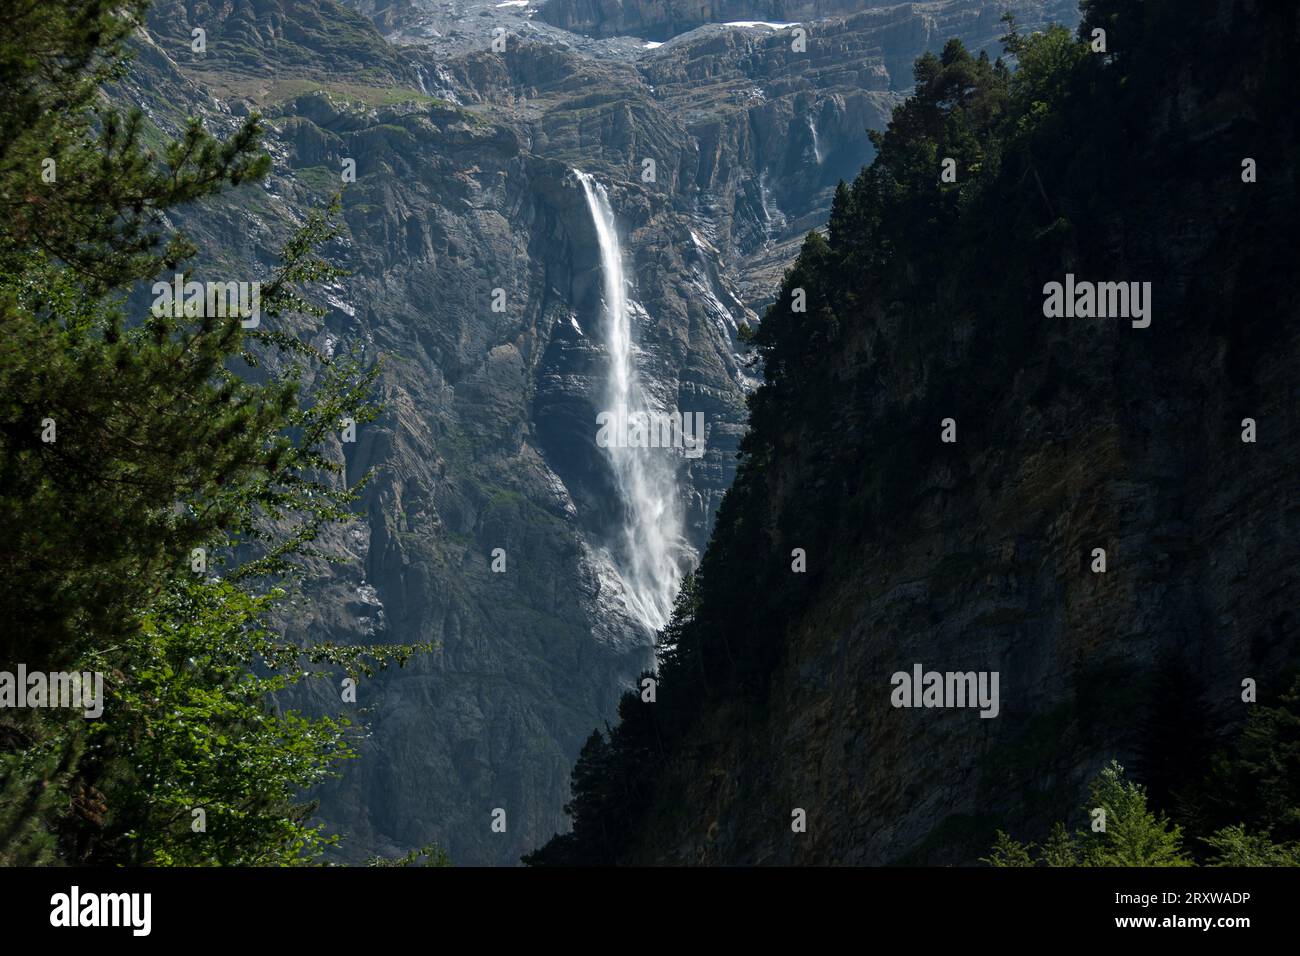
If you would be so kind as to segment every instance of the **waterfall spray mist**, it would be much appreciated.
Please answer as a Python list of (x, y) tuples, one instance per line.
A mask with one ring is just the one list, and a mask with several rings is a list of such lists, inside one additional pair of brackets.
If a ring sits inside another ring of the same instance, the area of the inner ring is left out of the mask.
[[(630, 612), (649, 630), (658, 630), (668, 622), (689, 552), (683, 537), (681, 508), (677, 492), (675, 461), (671, 453), (662, 448), (610, 447), (606, 450), (622, 500), (623, 522), (614, 555)], [(587, 174), (573, 170), (583, 189), (599, 242), (603, 276), (605, 338), (609, 359), (609, 373), (604, 397), (608, 408), (651, 409), (638, 379), (633, 352), (626, 282), (615, 219), (606, 189)]]

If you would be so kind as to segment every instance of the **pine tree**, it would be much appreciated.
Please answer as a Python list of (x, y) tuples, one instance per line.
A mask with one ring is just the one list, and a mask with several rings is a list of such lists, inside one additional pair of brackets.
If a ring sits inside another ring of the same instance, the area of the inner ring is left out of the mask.
[(1209, 776), (1193, 797), (1202, 826), (1220, 828), (1241, 823), (1253, 832), (1265, 834), (1278, 841), (1300, 841), (1300, 678), (1295, 678), (1274, 704), (1256, 703), (1239, 737), (1232, 748), (1216, 755)]
[(1183, 850), (1181, 827), (1169, 823), (1165, 814), (1152, 812), (1147, 805), (1145, 788), (1124, 778), (1124, 768), (1113, 760), (1091, 784), (1088, 810), (1090, 814), (1104, 810), (1105, 831), (1088, 830), (1082, 842), (1081, 858), (1086, 866), (1187, 866), (1193, 864)]
[(1181, 828), (1170, 824), (1166, 817), (1148, 810), (1144, 788), (1124, 779), (1124, 768), (1113, 760), (1091, 783), (1089, 802), (1084, 811), (1099, 828), (1070, 832), (1063, 823), (1055, 824), (1048, 840), (1035, 855), (1035, 844), (1021, 844), (1000, 830), (990, 856), (982, 859), (993, 866), (1190, 866), (1195, 864), (1183, 851)]
[(125, 114), (104, 104), (104, 85), (127, 68), (123, 41), (139, 24), (144, 4), (114, 0), (74, 0), (61, 4), (22, 2), (8, 5), (0, 56), (0, 440), (0, 561), (8, 585), (0, 591), (0, 618), (10, 623), (0, 639), (0, 662), (37, 661), (49, 667), (72, 658), (92, 640), (108, 646), (120, 634), (129, 610), (158, 589), (159, 575), (189, 560), (189, 551), (232, 522), (231, 496), (277, 470), (285, 452), (267, 441), (294, 400), (287, 382), (253, 388), (224, 370), (243, 350), (239, 322), (157, 316), (130, 321), (117, 302), (134, 283), (178, 267), (195, 247), (164, 224), (166, 210), (266, 174), (270, 159), (258, 146), (262, 123), (253, 115), (224, 143), (207, 134), (196, 120), (157, 157), (141, 143), (144, 120), (138, 110)]
[(167, 210), (265, 176), (271, 160), (260, 148), (261, 122), (252, 115), (226, 140), (215, 139), (195, 120), (157, 155), (143, 145), (145, 118), (111, 108), (108, 86), (129, 68), (123, 41), (140, 25), (141, 0), (18, 1), (0, 15), (0, 366), (0, 620), (0, 669), (100, 671), (109, 687), (103, 716), (91, 722), (46, 709), (4, 714), (0, 727), (0, 861), (124, 864), (285, 864), (312, 861), (334, 841), (310, 823), (311, 805), (298, 797), (352, 754), (346, 718), (308, 718), (273, 707), (271, 696), (305, 677), (368, 674), (423, 648), (295, 646), (276, 640), (266, 622), (283, 578), (301, 569), (324, 525), (348, 517), (357, 493), (325, 450), (344, 416), (364, 425), (380, 411), (369, 398), (379, 365), (355, 349), (324, 357), (291, 335), (291, 316), (319, 314), (297, 290), (342, 274), (319, 253), (336, 236), (336, 208), (315, 214), (285, 245), (279, 269), (266, 276), (220, 277), (261, 283), (261, 328), (243, 329), (240, 316), (129, 311), (130, 293), (139, 281), (170, 280), (198, 250), (167, 226)]

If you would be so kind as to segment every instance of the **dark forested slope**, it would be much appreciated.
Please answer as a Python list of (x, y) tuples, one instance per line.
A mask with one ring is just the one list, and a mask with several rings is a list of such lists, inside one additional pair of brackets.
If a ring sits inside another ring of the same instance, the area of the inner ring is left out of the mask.
[[(811, 234), (753, 341), (764, 367), (735, 484), (722, 504), (710, 547), (668, 630), (655, 691), (624, 697), (619, 726), (592, 736), (574, 772), (573, 833), (555, 838), (529, 862), (815, 863), (974, 862), (1002, 826), (1036, 838), (1062, 816), (1076, 823), (1090, 777), (1117, 757), (1169, 814), (1187, 813), (1177, 799), (1235, 739), (1251, 708), (1283, 695), (1296, 650), (1297, 505), (1296, 122), (1297, 11), (1293, 6), (1220, 0), (1085, 3), (1081, 28), (1007, 39), (1014, 70), (953, 44), (916, 62), (917, 93), (896, 111), (873, 164), (838, 192), (826, 235)], [(1001, 698), (992, 720), (972, 709), (891, 707), (891, 674), (924, 670), (997, 672)], [(1115, 287), (1109, 316), (1049, 315), (1048, 283), (1136, 283), (1126, 311)], [(806, 833), (791, 825), (797, 809), (806, 812)], [(1260, 704), (1242, 699), (1253, 680)]]

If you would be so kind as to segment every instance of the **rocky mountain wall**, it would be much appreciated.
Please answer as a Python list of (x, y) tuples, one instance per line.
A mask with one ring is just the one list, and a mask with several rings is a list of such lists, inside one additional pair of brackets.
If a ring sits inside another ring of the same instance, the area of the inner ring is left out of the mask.
[[(608, 360), (602, 314), (602, 270), (591, 217), (571, 170), (580, 168), (608, 186), (624, 250), (639, 368), (664, 404), (707, 416), (707, 452), (677, 465), (688, 543), (699, 550), (732, 477), (750, 374), (735, 335), (762, 307), (806, 229), (822, 224), (835, 182), (870, 157), (865, 129), (882, 126), (907, 79), (890, 71), (943, 40), (908, 10), (826, 26), (801, 56), (777, 35), (747, 31), (704, 32), (637, 55), (534, 30), (514, 11), (470, 2), (431, 44), (390, 45), (370, 22), (419, 35), (430, 4), (357, 4), (360, 14), (329, 0), (236, 0), (219, 8), (175, 0), (157, 5), (139, 44), (140, 78), (124, 92), (162, 129), (176, 130), (188, 112), (226, 129), (254, 108), (266, 113), (275, 168), (269, 181), (197, 210), (182, 223), (224, 269), (264, 275), (289, 230), (340, 188), (343, 161), (356, 161), (356, 180), (342, 192), (343, 235), (325, 251), (352, 274), (323, 293), (329, 315), (298, 329), (324, 350), (356, 348), (387, 363), (379, 384), (386, 413), (338, 451), (351, 480), (372, 472), (357, 521), (328, 542), (348, 563), (321, 568), (281, 623), (294, 639), (435, 641), (436, 653), (361, 685), (356, 716), (371, 727), (360, 758), (318, 794), (321, 820), (346, 836), (344, 860), (439, 842), (459, 864), (511, 864), (563, 825), (569, 768), (586, 734), (612, 716), (617, 696), (651, 660), (650, 636), (629, 615), (606, 547), (622, 516), (609, 468), (593, 439)], [(991, 42), (997, 31), (969, 0), (941, 3), (974, 46)], [(494, 23), (510, 25), (504, 54), (482, 48)], [(340, 702), (323, 693), (300, 703), (337, 712)], [(489, 828), (497, 807), (508, 811), (504, 835)], [(195, 26), (206, 32), (206, 52), (190, 48)], [(490, 568), (497, 547), (507, 555), (504, 573)]]
[[(845, 521), (834, 552), (807, 556), (829, 570), (809, 609), (786, 629), (780, 660), (761, 706), (737, 694), (713, 699), (659, 776), (653, 807), (626, 862), (646, 864), (970, 864), (988, 853), (996, 827), (1041, 840), (1055, 819), (1083, 827), (1087, 783), (1112, 758), (1134, 769), (1153, 756), (1152, 718), (1164, 680), (1186, 669), (1182, 711), (1202, 714), (1217, 746), (1242, 726), (1252, 705), (1242, 698), (1246, 680), (1282, 693), (1298, 648), (1293, 599), (1300, 559), (1296, 397), (1300, 339), (1295, 272), (1284, 264), (1295, 235), (1298, 128), (1274, 108), (1294, 73), (1295, 14), (1224, 2), (1178, 34), (1177, 56), (1128, 61), (1154, 90), (1138, 116), (1115, 115), (1125, 141), (1102, 188), (1082, 174), (1054, 180), (1044, 198), (1080, 238), (1055, 275), (993, 270), (978, 285), (980, 301), (1025, 301), (1026, 312), (969, 309), (919, 324), (906, 309), (867, 304), (840, 344), (808, 376), (834, 396), (824, 414), (843, 417), (843, 436), (820, 456), (804, 454), (797, 434), (778, 436), (770, 514), (745, 516), (786, 534), (811, 496), (850, 496), (825, 477), (828, 459), (854, 473), (850, 485), (879, 495), (874, 521)], [(1066, 273), (1154, 280), (1149, 328), (1126, 318), (1046, 318), (1038, 291)], [(892, 674), (924, 670), (999, 673), (1001, 706), (994, 720), (964, 708), (900, 709), (891, 701)], [(1247, 156), (1268, 157), (1268, 185), (1242, 178)], [(955, 444), (939, 445), (943, 415), (956, 422)], [(792, 809), (806, 811), (807, 832), (791, 832)]]

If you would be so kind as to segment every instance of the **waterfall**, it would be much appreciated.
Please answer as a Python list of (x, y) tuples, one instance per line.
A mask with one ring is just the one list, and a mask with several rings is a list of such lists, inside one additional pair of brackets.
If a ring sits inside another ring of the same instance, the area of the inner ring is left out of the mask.
[(815, 159), (817, 164), (821, 165), (824, 157), (820, 145), (817, 129), (813, 118), (809, 115), (808, 124), (812, 138), (812, 145)]
[[(675, 455), (670, 448), (606, 447), (607, 453), (621, 498), (623, 522), (613, 556), (630, 613), (648, 629), (656, 632), (668, 622), (682, 577), (682, 566), (689, 553), (684, 541), (681, 509), (677, 493)], [(641, 386), (634, 361), (626, 282), (616, 223), (606, 190), (589, 175), (573, 170), (581, 184), (599, 241), (603, 276), (604, 334), (610, 363), (604, 399), (609, 412), (650, 410), (651, 406)]]

